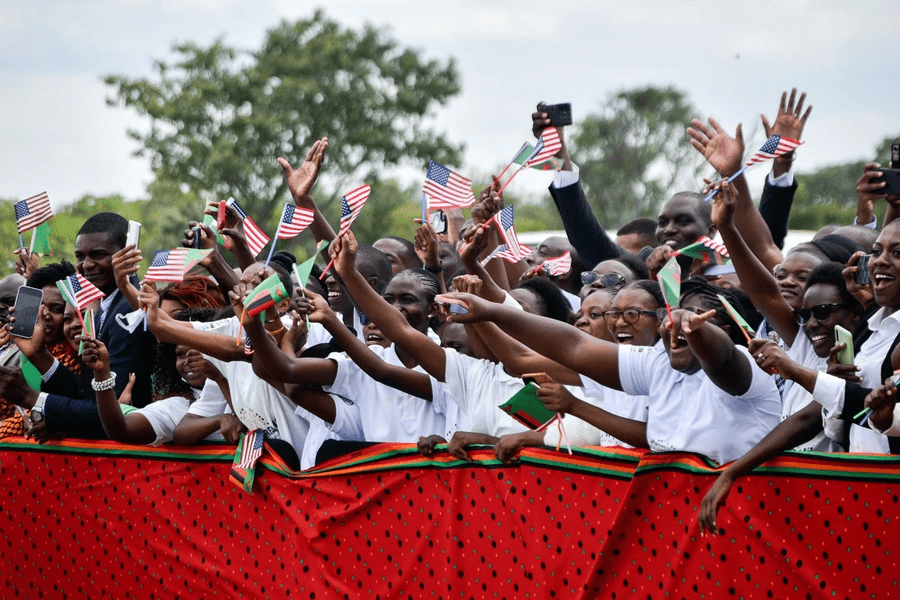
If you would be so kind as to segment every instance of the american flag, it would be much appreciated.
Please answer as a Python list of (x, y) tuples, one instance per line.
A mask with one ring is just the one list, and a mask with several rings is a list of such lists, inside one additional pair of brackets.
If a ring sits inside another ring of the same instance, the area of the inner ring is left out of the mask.
[(532, 253), (533, 249), (527, 245), (521, 244), (520, 247), (522, 254), (520, 255), (516, 255), (511, 252), (506, 244), (502, 244), (495, 249), (487, 258), (482, 261), (482, 266), (484, 266), (492, 259), (496, 257), (504, 259), (512, 263), (516, 263), (521, 260), (526, 256)]
[(150, 281), (180, 282), (183, 281), (186, 268), (187, 248), (175, 248), (175, 249), (156, 252), (146, 273), (144, 279)]
[(235, 199), (231, 198), (226, 203), (235, 210), (243, 221), (244, 232), (246, 236), (249, 248), (251, 252), (254, 256), (258, 255), (270, 240), (270, 239), (247, 214), (238, 203)]
[(371, 186), (366, 184), (351, 191), (341, 198), (341, 218), (339, 236), (348, 231), (359, 214), (371, 192)]
[(572, 265), (571, 253), (567, 251), (560, 256), (547, 259), (542, 265), (549, 276), (562, 276), (568, 273), (571, 269)]
[(514, 206), (511, 205), (502, 209), (498, 215), (498, 222), (500, 226), (500, 233), (504, 240), (510, 252), (514, 255), (520, 257), (524, 255), (516, 233), (514, 222)]
[(546, 127), (542, 133), (536, 144), (532, 155), (523, 163), (522, 168), (531, 167), (544, 162), (552, 158), (563, 147), (557, 131), (555, 127)]
[(263, 430), (258, 429), (244, 433), (242, 441), (242, 448), (239, 461), (236, 467), (240, 469), (250, 469), (254, 467), (256, 462), (262, 454), (265, 435)]
[(40, 225), (53, 217), (47, 192), (42, 193), (20, 201), (14, 205), (15, 219), (16, 217), (18, 233), (21, 234)]
[(289, 239), (295, 237), (309, 226), (314, 221), (314, 211), (311, 209), (302, 208), (289, 203), (285, 203), (277, 235), (277, 239)]
[(781, 136), (776, 134), (771, 136), (763, 145), (748, 161), (745, 166), (749, 166), (769, 160), (793, 150), (803, 143), (799, 141)]
[(80, 274), (77, 273), (66, 278), (67, 285), (72, 293), (71, 299), (74, 300), (76, 309), (80, 309), (84, 306), (98, 299), (105, 297), (104, 293), (88, 281)]
[(424, 184), (423, 191), (429, 198), (429, 207), (435, 209), (466, 208), (475, 204), (476, 200), (472, 188), (472, 181), (464, 177), (441, 164), (431, 160), (428, 167)]

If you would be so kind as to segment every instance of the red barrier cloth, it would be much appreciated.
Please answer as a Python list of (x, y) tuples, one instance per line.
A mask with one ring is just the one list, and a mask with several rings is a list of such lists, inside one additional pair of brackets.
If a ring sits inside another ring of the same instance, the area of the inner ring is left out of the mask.
[(0, 441), (1, 563), (3, 597), (86, 598), (233, 597), (256, 598), (556, 598), (770, 598), (882, 598), (898, 596), (900, 460), (889, 457), (787, 454), (737, 482), (719, 518), (719, 536), (699, 538), (698, 506), (717, 470), (697, 456), (677, 453), (652, 454), (620, 449), (576, 448), (574, 456), (546, 449), (528, 449), (515, 465), (500, 464), (486, 447), (469, 452), (474, 462), (459, 461), (440, 451), (435, 459), (420, 458), (412, 444), (381, 444), (299, 474), (268, 454), (262, 457), (253, 494), (246, 494), (227, 480), (235, 448), (225, 445), (151, 448), (74, 440), (38, 445), (18, 437)]

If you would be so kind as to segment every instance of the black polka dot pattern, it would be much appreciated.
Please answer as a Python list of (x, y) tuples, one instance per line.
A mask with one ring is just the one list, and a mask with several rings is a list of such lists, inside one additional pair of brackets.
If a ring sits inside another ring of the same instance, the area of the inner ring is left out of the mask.
[(0, 443), (2, 596), (9, 598), (156, 598), (167, 597), (322, 598), (861, 598), (898, 598), (900, 538), (895, 532), (900, 506), (900, 461), (786, 456), (736, 483), (719, 517), (717, 537), (700, 537), (696, 512), (716, 472), (696, 456), (681, 454), (642, 455), (639, 451), (577, 449), (574, 455), (542, 449), (527, 450), (518, 464), (503, 465), (486, 449), (472, 450), (473, 463), (462, 463), (442, 453), (430, 460), (417, 456), (412, 446), (395, 444), (372, 447), (304, 475), (278, 473), (278, 464), (263, 458), (254, 494), (246, 494), (227, 479), (233, 450), (214, 450), (201, 457), (173, 447), (157, 451), (105, 443), (67, 442), (41, 448), (13, 437)]

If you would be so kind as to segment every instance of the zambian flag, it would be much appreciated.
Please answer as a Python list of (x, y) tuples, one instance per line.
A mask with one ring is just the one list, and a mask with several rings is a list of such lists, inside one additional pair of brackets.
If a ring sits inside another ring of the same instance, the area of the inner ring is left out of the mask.
[[(561, 170), (564, 163), (564, 161), (555, 157), (551, 157), (549, 160), (533, 166), (531, 168), (544, 171), (557, 170)], [(519, 152), (513, 160), (512, 163), (521, 166), (531, 156), (534, 151), (534, 146), (526, 142), (522, 147)]]
[(273, 274), (261, 283), (248, 294), (243, 303), (246, 311), (251, 317), (259, 314), (283, 300), (288, 298), (288, 294), (284, 286), (281, 282), (277, 274)]

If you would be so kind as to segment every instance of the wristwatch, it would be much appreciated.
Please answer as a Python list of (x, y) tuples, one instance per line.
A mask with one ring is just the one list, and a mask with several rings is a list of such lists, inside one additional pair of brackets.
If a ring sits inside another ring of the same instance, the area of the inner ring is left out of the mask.
[(30, 412), (30, 417), (33, 424), (36, 424), (44, 420), (44, 406), (49, 393), (44, 392), (40, 392), (36, 401)]
[(436, 275), (440, 274), (442, 271), (442, 260), (437, 267), (431, 267), (426, 265), (425, 264), (424, 269), (433, 274)]

